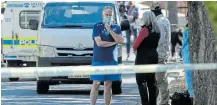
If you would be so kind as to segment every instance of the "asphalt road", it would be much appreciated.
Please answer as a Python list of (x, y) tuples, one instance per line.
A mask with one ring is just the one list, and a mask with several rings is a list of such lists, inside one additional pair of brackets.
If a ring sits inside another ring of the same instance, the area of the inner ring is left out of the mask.
[[(1, 92), (2, 96), (1, 99), (2, 105), (89, 105), (89, 95), (90, 93), (91, 85), (86, 85), (68, 84), (51, 86), (50, 91), (46, 94), (42, 95), (38, 95), (36, 92), (36, 81), (19, 81), (17, 82), (2, 82), (1, 85), (2, 87)], [(140, 101), (139, 94), (137, 88), (137, 86), (135, 81), (135, 77), (132, 73), (132, 75), (124, 75), (123, 78), (123, 82), (122, 86), (123, 92), (121, 95), (117, 95), (113, 96), (113, 98), (112, 105), (135, 105), (139, 103)], [(103, 96), (103, 86), (101, 86), (100, 89), (100, 94), (97, 101), (97, 105), (104, 105)]]
[[(89, 95), (90, 93), (91, 85), (77, 84), (70, 84), (58, 85), (50, 86), (50, 91), (46, 94), (40, 95), (36, 93), (36, 82), (34, 78), (30, 79), (21, 78), (19, 81), (15, 82), (11, 82), (7, 79), (2, 79), (1, 86), (1, 104), (4, 105), (89, 105)], [(133, 74), (122, 75), (122, 87), (123, 93), (119, 95), (114, 95), (112, 101), (112, 105), (140, 105), (140, 99), (138, 91), (138, 88), (136, 84), (135, 75)], [(124, 59), (123, 65), (135, 64), (134, 63), (135, 55), (131, 54), (130, 58), (126, 62), (126, 52), (125, 54), (126, 49), (124, 47), (123, 52), (123, 61)], [(100, 89), (100, 93), (97, 101), (97, 105), (104, 105), (103, 94), (103, 86), (101, 86)]]

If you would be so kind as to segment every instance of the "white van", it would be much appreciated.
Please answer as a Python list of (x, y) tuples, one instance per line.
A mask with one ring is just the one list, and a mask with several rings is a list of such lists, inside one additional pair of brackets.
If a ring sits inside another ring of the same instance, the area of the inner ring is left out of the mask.
[[(27, 2), (21, 1), (7, 1), (6, 4), (3, 15), (2, 28), (1, 36), (2, 40), (2, 48), (3, 60), (6, 61), (8, 67), (16, 67), (23, 66), (23, 64), (26, 64), (26, 66), (36, 66), (36, 57), (37, 43), (36, 45), (37, 39), (37, 31), (31, 30), (29, 28), (29, 20), (33, 19), (40, 20), (40, 14), (43, 6), (43, 2), (33, 1), (25, 1)], [(11, 81), (16, 81), (20, 78), (10, 78)]]
[[(102, 11), (105, 6), (111, 6), (115, 9), (114, 22), (119, 25), (121, 24), (120, 22), (119, 13), (116, 6), (115, 2), (55, 2), (47, 2), (43, 8), (43, 12), (42, 13), (40, 22), (34, 19), (29, 22), (32, 31), (38, 32), (38, 42), (39, 48), (38, 65), (39, 67), (62, 66), (78, 64), (90, 64), (92, 60), (93, 52), (93, 48), (92, 29), (94, 25), (102, 20)], [(76, 83), (93, 83), (89, 80), (89, 76), (83, 76), (85, 75), (77, 76), (71, 76), (69, 73), (69, 76), (63, 77), (37, 77), (37, 93), (41, 94), (46, 93), (49, 89), (49, 85), (61, 84)], [(112, 87), (114, 95), (115, 94), (121, 93), (121, 81), (115, 81)], [(123, 61), (122, 60), (122, 46), (118, 44), (119, 48), (118, 55), (119, 62)]]

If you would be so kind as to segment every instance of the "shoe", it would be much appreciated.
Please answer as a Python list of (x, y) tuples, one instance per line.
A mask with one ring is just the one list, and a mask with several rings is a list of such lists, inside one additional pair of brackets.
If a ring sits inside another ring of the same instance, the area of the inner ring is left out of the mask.
[(129, 55), (128, 53), (126, 60), (128, 61)]

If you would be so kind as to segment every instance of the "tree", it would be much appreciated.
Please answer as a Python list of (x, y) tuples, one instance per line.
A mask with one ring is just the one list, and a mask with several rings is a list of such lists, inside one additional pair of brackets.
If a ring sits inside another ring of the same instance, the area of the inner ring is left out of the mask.
[[(214, 29), (209, 18), (207, 8), (204, 3), (203, 1), (189, 1), (188, 3), (189, 27), (189, 31), (188, 35), (189, 39), (189, 49), (190, 59), (191, 63), (217, 63), (217, 52), (215, 48), (216, 48), (216, 41), (214, 33)], [(194, 95), (195, 93), (194, 101), (194, 105), (217, 105), (217, 70), (215, 70), (197, 71), (197, 70), (192, 72)], [(216, 15), (216, 12), (212, 13)]]
[(207, 8), (210, 20), (211, 20), (212, 25), (214, 28), (215, 34), (217, 39), (217, 13), (216, 15), (217, 7), (217, 1), (205, 1), (205, 4)]

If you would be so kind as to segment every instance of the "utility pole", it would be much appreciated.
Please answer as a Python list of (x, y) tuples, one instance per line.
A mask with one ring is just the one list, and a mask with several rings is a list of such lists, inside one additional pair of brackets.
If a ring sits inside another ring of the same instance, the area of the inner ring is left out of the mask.
[(167, 4), (166, 8), (167, 6), (168, 12), (168, 18), (172, 26), (171, 27), (171, 31), (174, 31), (178, 25), (178, 13), (177, 2), (175, 1), (167, 1), (166, 5)]
[(168, 1), (165, 1), (165, 6), (166, 16), (164, 16), (168, 18)]

